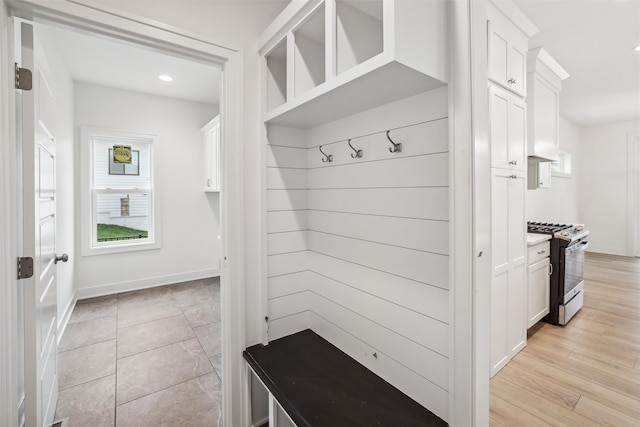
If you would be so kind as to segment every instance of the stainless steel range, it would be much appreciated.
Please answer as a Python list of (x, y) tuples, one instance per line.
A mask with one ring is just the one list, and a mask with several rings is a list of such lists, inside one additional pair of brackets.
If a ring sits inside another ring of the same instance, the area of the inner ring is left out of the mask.
[(556, 325), (566, 325), (569, 321), (582, 307), (584, 298), (584, 255), (589, 243), (586, 239), (589, 233), (582, 225), (575, 225), (529, 222), (527, 232), (552, 235), (550, 246), (550, 260), (552, 267), (550, 282), (550, 311), (543, 321)]

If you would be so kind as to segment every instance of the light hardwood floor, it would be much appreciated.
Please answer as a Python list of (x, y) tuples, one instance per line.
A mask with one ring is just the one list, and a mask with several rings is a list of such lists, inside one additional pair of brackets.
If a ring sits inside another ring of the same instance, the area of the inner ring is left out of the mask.
[(640, 259), (628, 258), (597, 254), (587, 254), (585, 266), (585, 300), (583, 308), (565, 328), (539, 323), (529, 330), (527, 346), (490, 381), (491, 393), (490, 420), (492, 426), (640, 426)]

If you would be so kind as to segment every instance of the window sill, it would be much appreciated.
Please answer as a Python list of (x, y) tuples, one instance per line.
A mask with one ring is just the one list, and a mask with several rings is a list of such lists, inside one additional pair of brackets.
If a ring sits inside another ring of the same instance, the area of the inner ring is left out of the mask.
[(96, 246), (91, 246), (83, 247), (82, 256), (90, 256), (134, 252), (159, 249), (161, 248), (160, 242), (156, 241), (148, 241), (137, 243), (132, 243), (129, 241), (125, 244), (107, 244)]

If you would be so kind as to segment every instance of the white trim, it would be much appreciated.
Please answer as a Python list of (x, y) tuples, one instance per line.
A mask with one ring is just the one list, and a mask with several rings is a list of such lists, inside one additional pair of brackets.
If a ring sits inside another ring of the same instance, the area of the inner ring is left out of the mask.
[(284, 39), (288, 33), (287, 29), (291, 23), (301, 20), (304, 15), (309, 13), (311, 10), (316, 8), (323, 1), (319, 0), (291, 0), (287, 6), (267, 28), (262, 33), (257, 42), (260, 55), (264, 56)]
[(67, 327), (72, 313), (75, 307), (77, 300), (75, 291), (63, 312), (63, 313), (58, 322), (57, 331), (57, 342), (58, 346), (59, 346), (66, 328)]
[[(245, 346), (244, 303), (244, 241), (243, 228), (244, 222), (243, 199), (243, 132), (242, 85), (244, 73), (242, 54), (235, 49), (223, 47), (182, 30), (131, 14), (95, 4), (89, 5), (70, 0), (52, 2), (45, 0), (0, 0), (6, 2), (13, 15), (50, 24), (64, 25), (68, 28), (80, 29), (155, 48), (166, 53), (222, 65), (223, 71), (221, 98), (222, 157), (221, 228), (222, 265), (221, 288), (223, 359), (223, 424), (230, 426), (247, 426), (247, 396), (242, 369), (242, 352)], [(1, 403), (9, 405), (6, 425), (16, 425), (14, 392)], [(5, 366), (12, 377), (16, 364), (14, 337), (8, 337), (7, 354), (14, 359)], [(7, 230), (14, 230), (18, 221), (15, 217), (6, 222)], [(12, 117), (3, 109), (3, 122), (10, 123)], [(16, 187), (10, 183), (3, 182), (3, 191), (8, 191)], [(13, 254), (17, 253), (14, 239), (9, 248)], [(1, 99), (11, 101), (14, 97), (12, 89), (8, 96)], [(12, 174), (15, 185), (15, 169), (2, 168)], [(15, 272), (15, 267), (8, 266), (3, 272)], [(1, 29), (6, 32), (8, 25), (5, 20)], [(5, 66), (8, 76), (12, 67)], [(15, 200), (15, 194), (11, 194), (10, 201)], [(8, 158), (3, 156), (3, 162), (9, 162)], [(11, 325), (10, 329), (15, 332), (15, 325)], [(6, 44), (11, 52), (13, 46)], [(12, 141), (13, 137), (2, 140)], [(5, 81), (4, 88), (10, 83)], [(15, 129), (9, 136), (15, 135)]]
[[(449, 122), (451, 163), (450, 168), (451, 193), (450, 198), (450, 239), (451, 243), (450, 272), (452, 287), (450, 312), (452, 317), (450, 399), (449, 424), (455, 426), (481, 426), (489, 424), (489, 369), (490, 269), (490, 162), (488, 144), (488, 127), (486, 82), (488, 77), (487, 71), (486, 0), (462, 0), (449, 3), (451, 10), (450, 33), (451, 46), (449, 90), (450, 116)], [(481, 252), (483, 256), (475, 256)]]
[[(472, 365), (471, 391), (472, 399), (472, 426), (489, 425), (490, 393), (489, 385), (490, 355), (491, 284), (492, 277), (491, 256), (491, 163), (489, 142), (490, 126), (488, 107), (489, 103), (487, 87), (488, 75), (488, 41), (486, 35), (487, 1), (470, 0), (471, 8), (471, 66), (472, 154), (473, 170), (471, 196), (472, 194), (472, 228), (471, 232), (473, 244), (471, 256), (472, 270), (472, 284), (471, 294), (473, 315), (471, 323), (472, 349), (470, 358)], [(537, 32), (537, 28), (523, 31)]]
[(528, 67), (528, 72), (537, 71), (536, 68), (538, 61), (547, 67), (562, 81), (570, 77), (569, 73), (565, 69), (542, 47), (538, 47), (530, 50), (527, 54), (527, 59), (531, 64), (529, 69)]
[(640, 132), (628, 133), (627, 140), (627, 234), (627, 256), (640, 256), (640, 221), (638, 218), (640, 214), (638, 211), (640, 204)]
[(513, 23), (530, 38), (539, 32), (538, 28), (532, 20), (518, 8), (514, 2), (510, 0), (488, 0)]
[(220, 276), (220, 270), (216, 268), (206, 269), (184, 273), (146, 278), (137, 280), (112, 283), (102, 285), (88, 288), (82, 288), (77, 290), (75, 295), (78, 300), (83, 299), (96, 297), (143, 289), (201, 279)]
[[(154, 143), (156, 139), (156, 135), (138, 133), (82, 126), (80, 130), (81, 174), (80, 187), (80, 221), (81, 225), (80, 234), (82, 256), (87, 256), (131, 252), (145, 250), (157, 249), (161, 248), (160, 210), (159, 195), (160, 191), (157, 187), (154, 170)], [(150, 144), (150, 188), (139, 190), (124, 189), (120, 190), (99, 190), (103, 192), (115, 192), (120, 193), (149, 191), (149, 225), (149, 238), (133, 241), (101, 243), (96, 242), (97, 216), (95, 212), (97, 191), (94, 187), (94, 139), (120, 140), (138, 144)]]
[(0, 426), (17, 426), (19, 405), (17, 368), (17, 299), (16, 260), (17, 255), (16, 216), (16, 156), (14, 140), (15, 130), (15, 121), (14, 110), (15, 100), (12, 77), (13, 73), (13, 62), (12, 58), (13, 44), (13, 22), (6, 14), (4, 0), (0, 0), (0, 154)]

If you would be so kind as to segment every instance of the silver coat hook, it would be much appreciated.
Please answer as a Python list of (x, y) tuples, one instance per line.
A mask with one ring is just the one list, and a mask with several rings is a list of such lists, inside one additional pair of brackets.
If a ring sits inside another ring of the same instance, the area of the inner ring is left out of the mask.
[(355, 149), (351, 144), (351, 139), (349, 139), (348, 142), (349, 147), (356, 153), (351, 153), (351, 157), (354, 158), (360, 158), (363, 156), (363, 152), (362, 149)]
[(328, 155), (322, 150), (322, 146), (319, 146), (319, 149), (321, 153), (326, 157), (322, 159), (322, 162), (326, 163), (327, 162), (332, 162), (333, 158), (334, 157), (330, 154)]
[(396, 143), (390, 138), (390, 134), (389, 136), (390, 131), (386, 131), (386, 136), (389, 141), (393, 146), (394, 147), (390, 147), (389, 150), (391, 153), (402, 152), (402, 143)]

